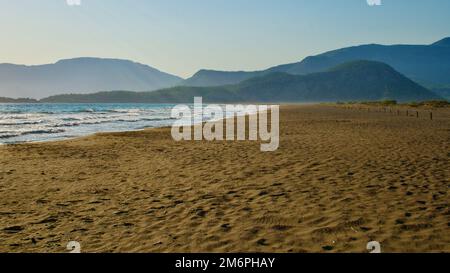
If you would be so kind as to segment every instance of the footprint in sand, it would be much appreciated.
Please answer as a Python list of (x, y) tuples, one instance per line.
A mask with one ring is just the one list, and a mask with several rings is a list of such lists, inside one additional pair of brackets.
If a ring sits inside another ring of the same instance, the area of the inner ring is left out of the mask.
[(227, 232), (228, 232), (232, 229), (231, 228), (230, 224), (227, 223), (222, 225), (221, 226), (222, 231)]
[(18, 233), (24, 230), (25, 229), (21, 226), (10, 226), (12, 227), (7, 227), (3, 229), (4, 232), (9, 233)]
[(257, 242), (258, 245), (264, 246), (268, 246), (270, 244), (268, 244), (266, 239), (259, 239)]

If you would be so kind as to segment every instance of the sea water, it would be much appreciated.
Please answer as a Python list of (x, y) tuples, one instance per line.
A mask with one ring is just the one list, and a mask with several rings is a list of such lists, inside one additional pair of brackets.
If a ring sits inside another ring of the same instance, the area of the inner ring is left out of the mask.
[(65, 139), (88, 135), (100, 132), (116, 132), (138, 130), (146, 128), (163, 127), (172, 125), (171, 110), (174, 105), (166, 104), (0, 104), (0, 144), (28, 142), (33, 142)]

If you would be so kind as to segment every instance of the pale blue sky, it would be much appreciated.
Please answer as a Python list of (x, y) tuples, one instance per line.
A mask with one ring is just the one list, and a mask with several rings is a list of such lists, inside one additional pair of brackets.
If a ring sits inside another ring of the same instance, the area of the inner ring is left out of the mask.
[(369, 6), (365, 0), (82, 0), (82, 5), (78, 7), (67, 6), (66, 0), (0, 0), (0, 63), (39, 64), (55, 62), (60, 59), (84, 56), (131, 59), (183, 77), (189, 77), (200, 68), (227, 70), (253, 70), (266, 68), (275, 65), (299, 61), (306, 56), (341, 47), (369, 43), (394, 44), (398, 43), (427, 44), (450, 35), (450, 0), (382, 0), (382, 6)]

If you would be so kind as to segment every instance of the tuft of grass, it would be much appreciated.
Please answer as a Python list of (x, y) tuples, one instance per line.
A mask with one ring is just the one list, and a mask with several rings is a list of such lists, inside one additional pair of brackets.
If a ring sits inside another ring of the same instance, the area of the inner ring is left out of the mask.
[(406, 105), (413, 108), (417, 108), (420, 107), (420, 103), (414, 102), (413, 102), (406, 104)]
[(441, 108), (450, 107), (450, 102), (445, 100), (431, 100), (433, 101), (428, 101), (422, 102), (418, 105), (423, 106), (438, 108)]

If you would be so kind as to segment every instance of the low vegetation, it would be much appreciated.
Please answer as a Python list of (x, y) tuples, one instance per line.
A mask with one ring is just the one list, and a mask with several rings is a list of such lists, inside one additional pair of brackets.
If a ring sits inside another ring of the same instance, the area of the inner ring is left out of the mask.
[(439, 108), (450, 107), (450, 102), (445, 100), (433, 100), (431, 101), (427, 101), (416, 103), (410, 103), (409, 106), (416, 107), (428, 107)]
[(356, 105), (377, 106), (385, 107), (392, 106), (405, 106), (417, 108), (422, 107), (441, 108), (450, 107), (450, 102), (446, 100), (432, 100), (420, 102), (399, 103), (395, 100), (385, 100), (381, 101), (365, 101), (359, 102), (355, 101), (347, 102), (337, 102), (338, 105)]

